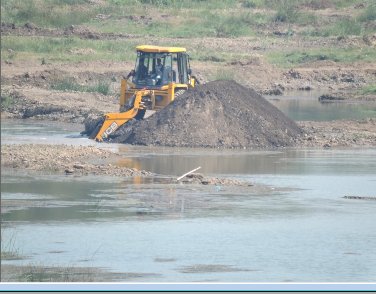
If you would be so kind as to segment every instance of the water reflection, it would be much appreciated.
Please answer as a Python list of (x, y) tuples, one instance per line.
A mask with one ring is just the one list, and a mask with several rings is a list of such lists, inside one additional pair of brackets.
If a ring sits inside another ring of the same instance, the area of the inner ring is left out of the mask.
[(61, 144), (84, 145), (94, 145), (93, 141), (81, 136), (80, 133), (84, 127), (78, 124), (73, 124), (60, 122), (40, 121), (29, 119), (1, 119), (1, 144), (30, 144), (34, 143), (43, 144)]
[(317, 100), (321, 93), (315, 92), (298, 92), (296, 93), (292, 93), (282, 96), (265, 96), (270, 102), (292, 119), (298, 121), (327, 121), (344, 119), (346, 120), (370, 118), (376, 118), (376, 102), (362, 102), (358, 103), (340, 102), (331, 102), (321, 103)]
[(117, 162), (118, 165), (128, 167), (135, 167), (142, 169), (149, 170), (158, 174), (176, 176), (180, 175), (201, 165), (199, 172), (206, 174), (234, 174), (238, 175), (247, 174), (319, 174), (323, 175), (328, 174), (351, 174), (357, 172), (369, 174), (373, 174), (376, 161), (376, 153), (374, 149), (341, 150), (301, 149), (289, 149), (278, 151), (217, 150), (197, 149), (182, 149), (157, 147), (147, 148), (149, 147), (119, 146), (119, 152), (125, 158)]

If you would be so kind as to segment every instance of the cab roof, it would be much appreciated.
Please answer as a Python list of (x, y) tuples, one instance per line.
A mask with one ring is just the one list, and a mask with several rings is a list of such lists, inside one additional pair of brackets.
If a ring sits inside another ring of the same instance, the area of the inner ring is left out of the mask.
[(186, 52), (186, 49), (181, 47), (167, 47), (148, 45), (139, 45), (141, 46), (137, 46), (136, 49), (138, 51), (154, 53), (177, 53)]

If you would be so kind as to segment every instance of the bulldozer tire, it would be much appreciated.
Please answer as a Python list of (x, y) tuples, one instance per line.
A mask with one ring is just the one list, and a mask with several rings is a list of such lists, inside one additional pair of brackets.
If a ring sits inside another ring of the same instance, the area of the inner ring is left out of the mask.
[(98, 133), (104, 122), (104, 118), (101, 118), (97, 123), (95, 127), (91, 133), (89, 137), (90, 139), (94, 139)]
[(146, 109), (139, 109), (136, 116), (134, 118), (137, 120), (142, 120), (144, 118), (146, 111)]

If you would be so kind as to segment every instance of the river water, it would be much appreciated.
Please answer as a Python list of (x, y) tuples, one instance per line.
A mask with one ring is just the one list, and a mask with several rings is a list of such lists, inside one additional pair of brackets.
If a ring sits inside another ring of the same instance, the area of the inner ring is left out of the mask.
[(282, 96), (267, 96), (268, 100), (293, 120), (300, 121), (327, 121), (343, 119), (353, 119), (376, 118), (376, 102), (366, 101), (353, 103), (340, 101), (324, 102), (322, 103), (318, 102), (318, 98), (322, 93), (315, 91), (300, 91), (298, 92), (292, 92)]
[[(5, 250), (9, 243), (25, 258), (18, 260), (3, 260), (2, 264), (94, 267), (128, 274), (127, 282), (199, 282), (204, 283), (239, 282), (374, 282), (376, 275), (376, 200), (345, 199), (344, 196), (376, 197), (376, 149), (289, 149), (278, 151), (231, 151), (140, 147), (105, 144), (123, 155), (119, 165), (149, 170), (162, 175), (156, 179), (120, 178), (86, 176), (82, 177), (1, 173), (1, 199), (14, 201), (14, 208), (2, 212), (2, 245)], [(79, 136), (79, 131), (63, 126), (24, 121), (10, 123), (2, 120), (2, 144), (21, 142), (35, 142), (41, 137), (46, 143), (97, 144)], [(232, 178), (251, 182), (263, 188), (172, 184), (165, 178), (176, 177), (199, 166), (204, 175)]]

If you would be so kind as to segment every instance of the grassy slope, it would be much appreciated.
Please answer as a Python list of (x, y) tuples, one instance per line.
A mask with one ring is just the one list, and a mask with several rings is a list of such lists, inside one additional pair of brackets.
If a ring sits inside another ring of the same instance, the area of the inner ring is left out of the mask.
[[(136, 38), (98, 39), (84, 39), (74, 36), (49, 37), (21, 36), (2, 36), (1, 49), (1, 57), (3, 61), (30, 60), (50, 63), (88, 61), (134, 61), (134, 48), (137, 44), (146, 42), (161, 45), (183, 46), (188, 48), (193, 61), (199, 61), (217, 67), (229, 62), (249, 59), (249, 46), (241, 46), (241, 41), (257, 44), (261, 49), (257, 52), (262, 54), (268, 62), (282, 68), (292, 67), (318, 60), (329, 60), (341, 63), (366, 62), (376, 60), (376, 51), (373, 46), (366, 47), (363, 42), (345, 43), (332, 41), (355, 38), (360, 41), (376, 33), (376, 5), (373, 0), (239, 0), (118, 0), (1, 0), (1, 22), (14, 24), (19, 28), (30, 22), (40, 28), (52, 29), (61, 31), (73, 25), (84, 27), (97, 33), (134, 34)], [(207, 39), (230, 43), (235, 42), (233, 46), (214, 46)], [(212, 78), (232, 77), (232, 72), (218, 71)], [(301, 40), (309, 45), (300, 46)], [(310, 47), (310, 42), (320, 45)]]

